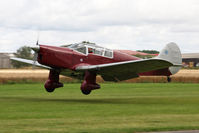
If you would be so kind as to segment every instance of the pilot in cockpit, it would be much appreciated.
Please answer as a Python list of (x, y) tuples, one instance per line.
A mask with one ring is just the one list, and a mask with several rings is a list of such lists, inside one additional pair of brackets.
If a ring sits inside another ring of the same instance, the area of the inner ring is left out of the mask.
[(93, 48), (88, 48), (88, 53), (93, 54), (94, 52)]

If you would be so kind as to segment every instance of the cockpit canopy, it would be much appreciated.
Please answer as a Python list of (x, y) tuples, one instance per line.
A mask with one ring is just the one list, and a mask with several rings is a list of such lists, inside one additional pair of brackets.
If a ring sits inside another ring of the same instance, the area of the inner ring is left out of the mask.
[(81, 43), (71, 44), (72, 45), (64, 46), (70, 48), (76, 51), (86, 55), (91, 54), (93, 54), (106, 57), (111, 58), (113, 58), (113, 50), (109, 49), (99, 46), (94, 43), (84, 42)]

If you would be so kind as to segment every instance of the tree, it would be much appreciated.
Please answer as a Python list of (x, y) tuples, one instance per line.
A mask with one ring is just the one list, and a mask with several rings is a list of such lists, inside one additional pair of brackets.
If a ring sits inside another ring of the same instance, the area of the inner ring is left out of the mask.
[[(20, 47), (14, 55), (19, 58), (29, 59), (32, 60), (33, 58), (33, 54), (31, 52), (31, 48), (26, 46), (21, 46), (23, 47)], [(15, 61), (12, 61), (12, 65), (16, 68), (28, 67), (31, 66), (31, 65), (19, 62)]]

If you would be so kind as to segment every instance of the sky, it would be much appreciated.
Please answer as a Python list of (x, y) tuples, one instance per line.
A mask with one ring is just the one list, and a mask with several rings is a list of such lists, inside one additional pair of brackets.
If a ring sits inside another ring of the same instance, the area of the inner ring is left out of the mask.
[(41, 44), (57, 46), (85, 41), (93, 42), (97, 44), (108, 48), (115, 49), (141, 50), (148, 49), (161, 50), (168, 42), (174, 42), (178, 44), (182, 52), (185, 53), (199, 52), (199, 0), (0, 0), (0, 52), (14, 52), (19, 48), (25, 45), (28, 46), (34, 46), (39, 35), (39, 43)]

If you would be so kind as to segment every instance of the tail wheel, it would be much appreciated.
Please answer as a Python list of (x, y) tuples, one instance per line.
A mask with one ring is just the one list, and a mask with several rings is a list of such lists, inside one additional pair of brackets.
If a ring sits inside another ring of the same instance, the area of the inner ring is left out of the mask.
[(91, 92), (91, 90), (81, 90), (84, 95), (89, 95)]
[(168, 83), (169, 82), (171, 82), (171, 77), (169, 75), (167, 78)]
[(54, 88), (46, 88), (46, 91), (48, 92), (52, 92), (56, 89)]

